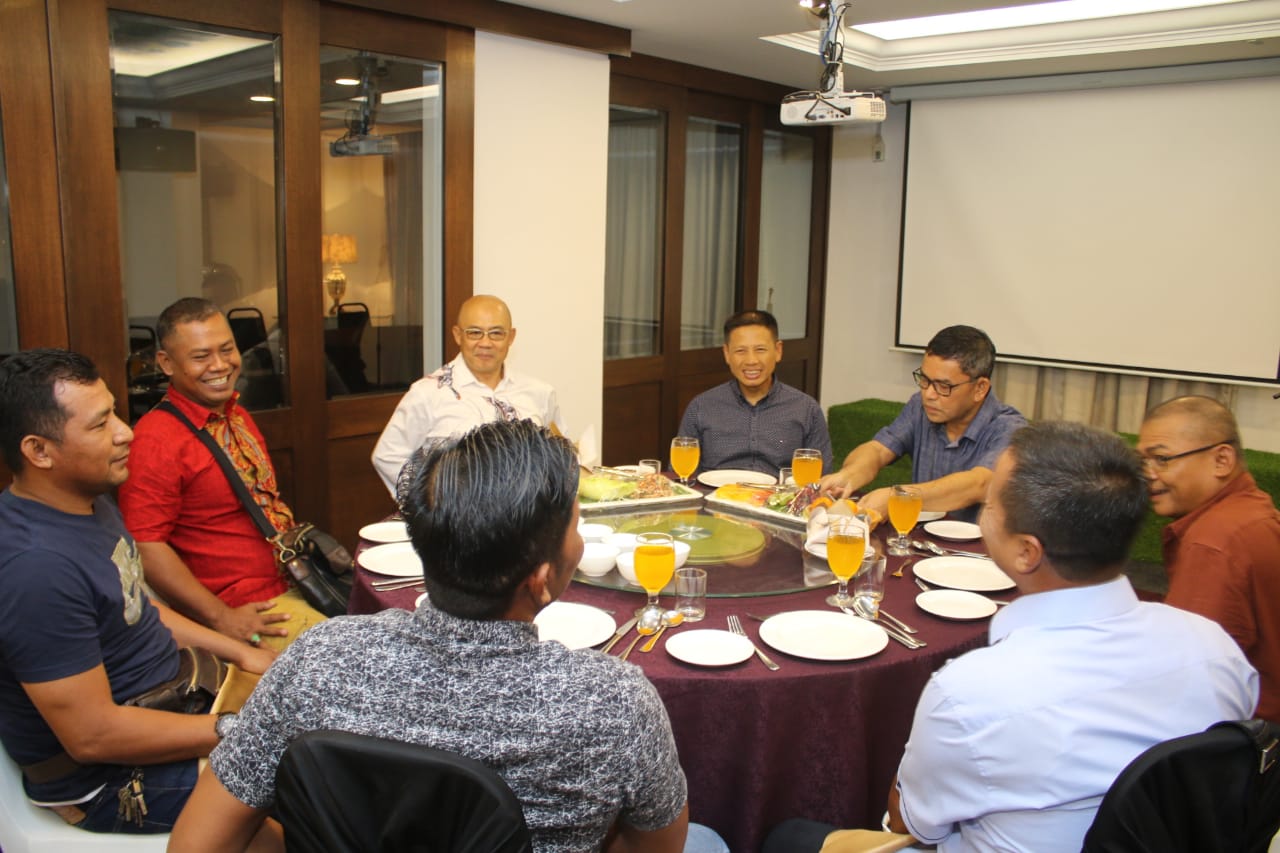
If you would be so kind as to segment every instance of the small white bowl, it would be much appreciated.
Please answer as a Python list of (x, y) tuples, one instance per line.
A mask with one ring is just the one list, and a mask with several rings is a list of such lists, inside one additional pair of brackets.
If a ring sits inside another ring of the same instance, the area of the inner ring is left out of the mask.
[[(618, 572), (631, 584), (638, 585), (636, 578), (634, 566), (634, 551), (625, 551), (618, 554), (616, 560)], [(677, 540), (675, 542), (676, 569), (682, 567), (688, 559), (692, 547), (687, 543)]]
[(603, 538), (602, 541), (617, 548), (621, 552), (628, 552), (633, 551), (636, 546), (637, 533), (611, 533)]
[(605, 524), (597, 523), (583, 523), (579, 525), (579, 532), (585, 542), (602, 542), (607, 537), (613, 534), (613, 528)]
[(598, 542), (587, 542), (584, 546), (583, 556), (578, 565), (578, 569), (586, 575), (593, 577), (601, 576), (609, 572), (614, 566), (619, 554), (618, 550), (610, 545)]

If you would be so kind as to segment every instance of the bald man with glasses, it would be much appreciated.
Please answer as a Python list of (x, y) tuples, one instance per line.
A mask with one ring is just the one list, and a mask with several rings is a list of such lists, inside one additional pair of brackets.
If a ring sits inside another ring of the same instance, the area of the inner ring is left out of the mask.
[(1245, 465), (1236, 419), (1224, 405), (1207, 397), (1184, 396), (1163, 403), (1149, 411), (1139, 432), (1138, 451), (1144, 463), (1152, 507), (1157, 514), (1174, 519), (1163, 531), (1163, 556), (1170, 583), (1165, 603), (1200, 614), (1219, 623), (1236, 641), (1259, 673), (1262, 692), (1256, 716), (1280, 722), (1280, 516), (1270, 496), (1259, 488)]
[(393, 496), (397, 495), (397, 482), (403, 468), (418, 449), (431, 440), (460, 436), (475, 427), (491, 421), (529, 419), (542, 426), (561, 430), (561, 419), (555, 390), (543, 381), (511, 371), (504, 363), (516, 336), (509, 308), (501, 299), (490, 295), (476, 295), (462, 303), (452, 335), (461, 352), (451, 361), (413, 384), (402, 398), (376, 444), (372, 457), (374, 468)]
[[(924, 510), (948, 512), (953, 519), (975, 521), (996, 461), (1012, 435), (1027, 422), (1017, 410), (1000, 402), (992, 391), (991, 378), (997, 352), (989, 337), (976, 327), (957, 325), (940, 330), (927, 345), (922, 364), (912, 375), (920, 391), (911, 397), (895, 421), (849, 453), (840, 470), (822, 479), (819, 490), (840, 498), (858, 491), (902, 455), (912, 456), (912, 481), (921, 488)], [(858, 504), (887, 518), (888, 487), (866, 494)]]

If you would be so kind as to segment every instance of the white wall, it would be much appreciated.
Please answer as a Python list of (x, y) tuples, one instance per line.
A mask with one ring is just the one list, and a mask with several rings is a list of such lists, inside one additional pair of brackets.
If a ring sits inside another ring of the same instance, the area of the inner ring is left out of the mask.
[[(864, 126), (837, 127), (834, 134), (821, 402), (824, 409), (836, 404), (870, 397), (905, 401), (914, 390), (909, 374), (919, 363), (919, 355), (893, 351), (902, 196), (902, 177), (906, 108), (892, 105), (883, 129), (887, 157), (884, 163), (872, 162), (871, 145), (875, 130)], [(1245, 447), (1280, 452), (1280, 400), (1271, 400), (1271, 390), (1254, 387), (1239, 387), (1235, 409)], [(1229, 322), (1222, 323), (1222, 346), (1230, 346), (1231, 330)]]
[(589, 423), (600, 427), (602, 411), (603, 299), (608, 123), (609, 58), (578, 50), (480, 32), (476, 36), (475, 261), (474, 292), (495, 294), (509, 303), (518, 335), (508, 360), (512, 367), (554, 385), (570, 435), (576, 438)]

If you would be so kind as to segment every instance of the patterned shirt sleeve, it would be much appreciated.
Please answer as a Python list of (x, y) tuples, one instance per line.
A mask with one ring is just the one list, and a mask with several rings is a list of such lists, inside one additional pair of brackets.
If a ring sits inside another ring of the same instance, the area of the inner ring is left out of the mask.
[(621, 818), (629, 825), (643, 831), (658, 830), (671, 824), (679, 815), (687, 800), (687, 788), (666, 710), (653, 686), (642, 676), (636, 679), (634, 700), (630, 707), (632, 729), (627, 733), (628, 747), (635, 763), (631, 773), (630, 801), (623, 809)]

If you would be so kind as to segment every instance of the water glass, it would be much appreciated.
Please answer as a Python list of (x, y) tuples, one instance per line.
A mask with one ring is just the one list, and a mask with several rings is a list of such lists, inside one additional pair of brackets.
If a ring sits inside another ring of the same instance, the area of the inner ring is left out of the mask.
[(870, 616), (876, 616), (883, 598), (886, 573), (887, 557), (882, 553), (869, 550), (853, 582), (853, 595), (856, 603), (856, 607)]
[(778, 480), (778, 484), (783, 486), (794, 483), (793, 469), (789, 466), (784, 466), (779, 469)]
[(707, 571), (701, 568), (683, 567), (675, 571), (676, 609), (682, 613), (686, 622), (694, 622), (702, 620), (705, 615), (707, 587)]
[(640, 459), (638, 464), (639, 474), (645, 474), (647, 473), (658, 474), (662, 473), (662, 464), (660, 460), (654, 459)]

